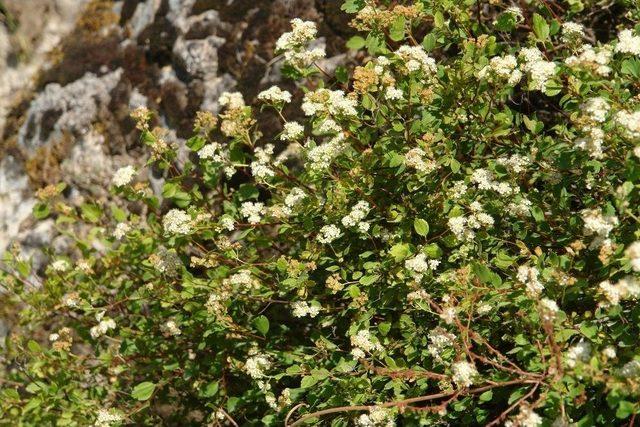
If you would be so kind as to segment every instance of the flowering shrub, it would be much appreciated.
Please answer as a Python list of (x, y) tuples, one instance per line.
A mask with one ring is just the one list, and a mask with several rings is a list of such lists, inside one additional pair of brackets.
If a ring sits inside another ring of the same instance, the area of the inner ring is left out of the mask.
[[(491, 2), (432, 0), (405, 2), (349, 0), (343, 6), (359, 33), (348, 41), (348, 48), (362, 51), (357, 67), (324, 71), (315, 24), (297, 19), (276, 44), (285, 75), (297, 80), (300, 94), (273, 87), (259, 94), (255, 105), (247, 105), (241, 93), (223, 93), (221, 114), (199, 113), (193, 137), (181, 148), (152, 126), (152, 113), (140, 108), (133, 115), (150, 152), (149, 165), (165, 175), (161, 191), (154, 192), (143, 169), (126, 166), (113, 177), (113, 200), (70, 207), (61, 198), (62, 185), (41, 190), (36, 217), (54, 216), (59, 229), (76, 239), (72, 253), (55, 255), (38, 286), (28, 260), (7, 254), (3, 283), (22, 310), (20, 328), (7, 340), (2, 381), (1, 417), (12, 425), (347, 425), (368, 426), (414, 425), (601, 426), (632, 424), (640, 408), (639, 296), (640, 234), (638, 213), (640, 168), (640, 29), (637, 2), (609, 1), (606, 8), (589, 0), (561, 2), (531, 1), (526, 9)], [(265, 138), (255, 114), (259, 108), (282, 119), (282, 133)], [(284, 117), (287, 104), (299, 105), (301, 114)], [(35, 339), (44, 328), (50, 342)]]

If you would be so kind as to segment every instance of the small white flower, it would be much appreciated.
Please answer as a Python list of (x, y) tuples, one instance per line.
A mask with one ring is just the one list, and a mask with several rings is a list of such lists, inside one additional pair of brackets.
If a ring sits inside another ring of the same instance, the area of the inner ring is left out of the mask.
[(308, 316), (312, 318), (316, 317), (320, 311), (319, 307), (310, 305), (305, 301), (296, 301), (292, 305), (293, 316), (299, 318), (303, 317)]
[(182, 331), (174, 320), (168, 320), (163, 326), (164, 331), (168, 334), (174, 336), (176, 336), (181, 335)]
[(283, 131), (280, 136), (280, 139), (284, 141), (295, 141), (300, 139), (304, 134), (304, 126), (303, 126), (297, 122), (293, 121), (292, 122), (288, 122), (284, 124)]
[(120, 240), (125, 237), (127, 233), (131, 230), (131, 227), (126, 223), (118, 223), (114, 231), (113, 235), (116, 240)]
[(341, 234), (340, 229), (331, 223), (330, 225), (326, 225), (321, 228), (317, 237), (317, 240), (321, 243), (328, 244), (339, 238)]
[(117, 170), (113, 176), (112, 180), (112, 184), (118, 187), (121, 187), (127, 185), (132, 181), (136, 174), (135, 168), (131, 166), (126, 166)]
[(62, 259), (54, 261), (51, 265), (51, 267), (54, 271), (61, 272), (65, 272), (69, 270), (71, 266), (68, 261), (67, 261), (63, 259)]
[(454, 383), (460, 387), (468, 387), (472, 385), (479, 374), (475, 366), (467, 361), (461, 361), (459, 362), (455, 362), (452, 366), (452, 373), (453, 371), (452, 379)]
[(266, 211), (264, 203), (259, 202), (244, 202), (241, 206), (240, 212), (243, 217), (247, 219), (250, 224), (258, 224), (261, 220)]
[(629, 53), (635, 55), (640, 55), (640, 36), (634, 36), (632, 30), (626, 29), (621, 31), (618, 35), (618, 43), (615, 48), (615, 52), (624, 53)]
[(191, 233), (192, 229), (192, 220), (189, 214), (179, 209), (172, 209), (163, 217), (163, 227), (166, 234), (187, 234)]
[(244, 107), (245, 103), (242, 94), (238, 92), (223, 92), (219, 98), (218, 102), (221, 106), (225, 106), (231, 109), (236, 109)]
[(265, 372), (271, 368), (271, 363), (267, 357), (263, 355), (255, 355), (246, 360), (244, 367), (245, 371), (251, 378), (256, 379), (261, 379), (267, 376)]
[(259, 93), (256, 98), (264, 102), (279, 103), (287, 103), (291, 102), (292, 96), (290, 92), (281, 89), (277, 86), (273, 86), (268, 89)]

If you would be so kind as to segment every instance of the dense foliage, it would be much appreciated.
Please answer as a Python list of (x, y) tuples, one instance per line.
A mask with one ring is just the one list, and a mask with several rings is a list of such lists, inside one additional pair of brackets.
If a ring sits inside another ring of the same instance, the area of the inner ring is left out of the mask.
[[(285, 75), (297, 81), (297, 94), (275, 87), (265, 90), (250, 107), (239, 93), (222, 94), (220, 114), (199, 113), (192, 138), (182, 146), (169, 139), (145, 108), (132, 113), (151, 156), (147, 166), (165, 179), (158, 189), (148, 170), (129, 166), (116, 171), (111, 200), (71, 206), (63, 201), (64, 184), (40, 190), (35, 216), (55, 218), (58, 229), (74, 239), (70, 252), (55, 254), (45, 272), (31, 271), (30, 260), (8, 253), (1, 278), (7, 300), (21, 308), (19, 327), (6, 339), (1, 376), (0, 425), (348, 425), (369, 426), (414, 425), (603, 426), (632, 424), (640, 408), (640, 307), (640, 241), (639, 214), (640, 142), (640, 25), (640, 8), (631, 1), (524, 1), (517, 7), (499, 1), (453, 0), (378, 1), (350, 0), (342, 5), (358, 32), (347, 44), (357, 65), (325, 71), (315, 24), (297, 19), (276, 44)], [(282, 133), (265, 138), (259, 118), (271, 113), (282, 121)]]

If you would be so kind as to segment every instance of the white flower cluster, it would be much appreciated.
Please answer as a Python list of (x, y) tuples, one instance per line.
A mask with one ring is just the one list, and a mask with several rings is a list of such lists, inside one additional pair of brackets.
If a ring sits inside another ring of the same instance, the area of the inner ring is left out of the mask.
[(308, 196), (306, 194), (301, 188), (295, 187), (291, 189), (284, 199), (284, 205), (282, 209), (284, 214), (288, 216), (293, 213), (293, 208), (297, 205)]
[(517, 281), (524, 285), (529, 296), (532, 297), (538, 297), (544, 289), (544, 285), (540, 282), (539, 277), (539, 270), (535, 267), (523, 266), (519, 266), (516, 277)]
[(556, 302), (550, 299), (546, 298), (542, 298), (539, 303), (541, 314), (542, 319), (545, 321), (550, 322), (554, 320), (559, 310), (559, 308)]
[(323, 134), (337, 134), (342, 133), (342, 129), (333, 119), (327, 118), (321, 122), (317, 129), (318, 133)]
[(567, 42), (574, 41), (581, 39), (585, 36), (584, 26), (578, 23), (572, 22), (566, 22), (562, 24), (562, 36), (563, 40)]
[(608, 346), (602, 350), (602, 355), (607, 359), (614, 359), (617, 357), (617, 353), (615, 348), (612, 346)]
[(393, 86), (388, 86), (390, 87), (387, 87), (384, 93), (385, 99), (391, 101), (395, 101), (403, 99), (404, 95), (404, 92), (400, 89)]
[(266, 179), (274, 176), (275, 174), (274, 170), (269, 165), (271, 162), (274, 149), (273, 144), (267, 144), (263, 147), (256, 147), (254, 150), (254, 154), (255, 160), (253, 160), (250, 166), (253, 177), (255, 178), (257, 182), (265, 182)]
[(640, 361), (636, 360), (631, 360), (623, 365), (619, 372), (622, 377), (629, 378), (635, 378), (640, 376)]
[(507, 209), (510, 214), (517, 216), (525, 216), (529, 214), (532, 206), (532, 202), (525, 197), (521, 197), (515, 202), (511, 202), (507, 205)]
[(426, 174), (434, 171), (437, 167), (437, 163), (434, 161), (428, 158), (426, 152), (420, 148), (416, 147), (409, 150), (405, 155), (405, 162), (407, 166), (416, 169), (419, 173)]
[(518, 154), (514, 154), (507, 157), (503, 157), (496, 159), (496, 163), (501, 165), (508, 169), (517, 174), (524, 172), (530, 164), (530, 160), (526, 157)]
[(437, 69), (435, 60), (428, 55), (421, 46), (413, 46), (403, 45), (398, 48), (395, 53), (397, 57), (401, 60), (404, 67), (409, 73), (420, 72), (426, 76), (430, 76), (436, 73)]
[(319, 232), (317, 239), (320, 243), (325, 244), (329, 244), (337, 239), (341, 236), (341, 232), (339, 228), (333, 224), (329, 224), (322, 227)]
[(69, 270), (71, 266), (69, 262), (68, 261), (63, 259), (59, 259), (51, 263), (51, 269), (52, 269), (57, 272), (65, 272)]
[(619, 222), (617, 217), (612, 215), (603, 215), (599, 209), (584, 209), (581, 213), (584, 224), (584, 234), (587, 236), (595, 235), (595, 239), (590, 246), (591, 249), (602, 246), (608, 243), (608, 237), (610, 232), (617, 226)]
[(296, 141), (300, 139), (304, 134), (304, 126), (299, 123), (295, 121), (291, 121), (284, 124), (282, 132), (280, 136), (280, 140), (287, 141)]
[(608, 65), (611, 59), (612, 53), (608, 47), (600, 48), (596, 51), (592, 45), (585, 44), (580, 48), (578, 56), (571, 56), (566, 59), (565, 62), (569, 67), (578, 67), (590, 70), (601, 76), (608, 76), (612, 70)]
[(427, 260), (425, 253), (420, 253), (416, 255), (416, 256), (405, 261), (405, 268), (409, 270), (413, 278), (418, 282), (420, 282), (426, 273), (432, 270), (434, 270), (439, 266), (440, 262), (439, 260)]
[(97, 411), (96, 420), (93, 427), (109, 427), (115, 424), (122, 422), (124, 418), (120, 413), (113, 409), (106, 409), (102, 408)]
[(533, 47), (531, 48), (525, 48), (521, 49), (519, 56), (523, 59), (524, 63), (522, 67), (524, 71), (529, 73), (530, 83), (532, 87), (536, 90), (544, 91), (546, 87), (548, 80), (554, 76), (556, 69), (556, 63), (544, 60), (542, 54), (539, 49)]
[(576, 366), (578, 362), (588, 362), (591, 356), (591, 345), (585, 341), (581, 341), (575, 345), (570, 348), (567, 352), (566, 357), (566, 363), (568, 367), (572, 368)]
[(629, 259), (632, 269), (636, 272), (640, 272), (640, 241), (636, 241), (629, 245), (625, 251), (625, 256)]
[(319, 171), (326, 170), (330, 165), (333, 159), (337, 157), (343, 151), (344, 145), (342, 142), (343, 138), (341, 136), (337, 136), (325, 143), (311, 148), (305, 146), (307, 149), (306, 155), (307, 157), (307, 161), (306, 165), (313, 171)]
[(314, 305), (310, 305), (305, 301), (299, 301), (292, 303), (292, 313), (294, 317), (301, 318), (306, 316), (310, 316), (312, 318), (316, 317), (320, 311), (320, 307)]
[(499, 56), (491, 58), (489, 65), (485, 66), (478, 74), (478, 78), (485, 79), (494, 76), (498, 77), (501, 81), (506, 80), (509, 85), (514, 86), (519, 83), (522, 77), (522, 72), (518, 69), (518, 65), (516, 57), (512, 55), (506, 55), (504, 56)]
[(624, 128), (628, 136), (633, 139), (640, 139), (640, 110), (632, 113), (624, 111), (619, 111), (616, 115), (615, 119), (617, 124), (618, 124)]
[(505, 13), (511, 14), (518, 22), (522, 21), (524, 18), (524, 16), (521, 8), (517, 6), (509, 6), (505, 11)]
[(262, 217), (266, 212), (264, 203), (260, 202), (252, 202), (248, 201), (241, 204), (240, 214), (251, 224), (257, 224), (261, 222)]
[(478, 190), (493, 190), (503, 196), (508, 196), (519, 192), (518, 189), (511, 186), (505, 182), (499, 182), (495, 181), (492, 173), (485, 169), (479, 168), (474, 170), (471, 177), (471, 181), (477, 185)]
[(183, 211), (179, 209), (174, 209), (169, 210), (165, 215), (163, 219), (163, 227), (166, 234), (188, 234), (192, 232), (192, 220), (190, 215)]
[(226, 107), (231, 110), (242, 108), (245, 106), (245, 102), (243, 96), (240, 92), (223, 92), (219, 98), (218, 102), (221, 106)]
[(371, 335), (370, 330), (360, 330), (354, 335), (350, 337), (351, 344), (353, 348), (350, 353), (356, 358), (362, 358), (366, 357), (366, 353), (370, 353), (374, 351), (383, 351), (384, 347), (375, 339)]
[(114, 174), (111, 181), (114, 186), (121, 187), (127, 185), (132, 181), (135, 176), (137, 172), (133, 166), (126, 166), (117, 170)]
[(273, 86), (268, 89), (261, 92), (257, 95), (257, 99), (264, 102), (276, 104), (287, 103), (291, 102), (292, 96), (290, 92), (281, 89), (277, 86)]
[(181, 335), (182, 331), (174, 320), (169, 320), (162, 325), (162, 330), (169, 335), (173, 336), (177, 336)]
[(217, 315), (221, 315), (226, 312), (226, 308), (223, 295), (216, 293), (211, 293), (208, 298), (205, 304), (206, 311), (210, 314)]
[(99, 322), (98, 325), (93, 326), (90, 330), (90, 334), (92, 338), (96, 339), (106, 334), (108, 331), (116, 328), (116, 324), (114, 320), (108, 317), (104, 317), (105, 312), (99, 312), (96, 316), (96, 320)]
[(306, 116), (310, 116), (322, 114), (328, 114), (334, 116), (356, 116), (357, 112), (356, 108), (357, 104), (357, 100), (347, 97), (343, 90), (330, 90), (325, 88), (321, 88), (314, 91), (307, 92), (304, 97), (301, 107)]
[(505, 422), (504, 427), (537, 427), (542, 425), (543, 419), (527, 405), (521, 405), (518, 415)]
[(634, 36), (633, 31), (629, 29), (626, 29), (621, 31), (618, 35), (618, 42), (615, 48), (615, 52), (623, 53), (627, 53), (640, 56), (640, 36)]
[(436, 328), (429, 332), (428, 335), (429, 343), (428, 347), (428, 351), (435, 360), (439, 362), (443, 362), (442, 355), (444, 351), (452, 346), (455, 340), (455, 336), (444, 329), (440, 327), (436, 327)]
[(210, 160), (217, 163), (224, 165), (223, 171), (227, 177), (231, 177), (235, 173), (235, 169), (231, 163), (229, 156), (227, 152), (223, 150), (222, 146), (216, 142), (212, 142), (202, 147), (197, 153), (199, 158), (203, 160)]
[(485, 212), (482, 206), (479, 202), (475, 201), (470, 204), (471, 214), (467, 216), (460, 216), (449, 218), (448, 223), (449, 228), (459, 241), (465, 241), (472, 240), (475, 236), (475, 230), (485, 227), (492, 227), (494, 223), (493, 217)]
[(310, 21), (304, 21), (298, 18), (296, 18), (291, 21), (293, 31), (282, 34), (276, 43), (276, 53), (283, 53), (285, 62), (298, 69), (308, 67), (314, 62), (325, 57), (325, 51), (324, 47), (317, 47), (309, 49), (309, 45), (316, 38), (317, 32), (316, 24)]
[(245, 372), (253, 379), (261, 379), (267, 376), (265, 372), (271, 368), (271, 363), (267, 356), (258, 354), (251, 357), (246, 360), (244, 368)]
[(370, 224), (366, 222), (362, 221), (368, 214), (370, 210), (370, 206), (368, 202), (364, 201), (359, 201), (352, 209), (350, 213), (343, 217), (341, 221), (344, 227), (348, 228), (353, 227), (357, 227), (360, 232), (365, 233), (369, 230)]
[(223, 229), (228, 231), (232, 231), (235, 230), (235, 220), (230, 216), (225, 215), (220, 218), (219, 222), (219, 226)]
[(589, 98), (585, 103), (584, 102), (581, 106), (582, 111), (589, 116), (591, 120), (601, 123), (605, 121), (608, 113), (610, 109), (610, 105), (604, 98), (600, 97)]
[(391, 411), (385, 409), (380, 407), (375, 407), (370, 409), (369, 413), (360, 415), (355, 421), (355, 427), (393, 427), (396, 425), (393, 418)]
[(122, 222), (117, 224), (113, 233), (113, 237), (117, 240), (122, 240), (131, 229), (131, 227), (126, 223), (122, 223)]
[(603, 152), (602, 145), (604, 141), (604, 131), (598, 127), (594, 126), (587, 126), (582, 129), (584, 136), (578, 138), (574, 141), (574, 145), (578, 148), (587, 151), (591, 157), (598, 159), (603, 157)]
[(468, 387), (472, 385), (479, 374), (474, 364), (470, 363), (466, 361), (460, 361), (452, 364), (452, 379), (455, 384), (459, 387)]
[(464, 197), (468, 190), (468, 186), (467, 185), (464, 181), (460, 180), (459, 181), (455, 181), (452, 186), (449, 190), (449, 196), (455, 200), (462, 199), (460, 198)]
[(640, 296), (640, 285), (637, 279), (631, 276), (628, 276), (621, 279), (615, 284), (612, 284), (609, 280), (604, 281), (599, 284), (599, 289), (607, 301), (600, 305), (606, 307), (609, 306), (614, 306), (620, 303), (621, 301), (629, 299), (638, 299)]
[(243, 269), (225, 279), (223, 283), (228, 286), (242, 286), (241, 290), (245, 289), (255, 289), (259, 287), (259, 281), (252, 276), (250, 270)]

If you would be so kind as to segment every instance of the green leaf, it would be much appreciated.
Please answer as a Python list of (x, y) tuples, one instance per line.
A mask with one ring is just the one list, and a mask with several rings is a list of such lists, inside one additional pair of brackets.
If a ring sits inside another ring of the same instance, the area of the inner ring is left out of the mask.
[(81, 209), (82, 217), (86, 220), (93, 223), (97, 222), (100, 218), (102, 214), (102, 209), (97, 205), (86, 203), (81, 205)]
[(479, 400), (482, 402), (487, 402), (491, 401), (493, 397), (493, 394), (492, 390), (489, 390), (483, 393), (479, 396)]
[(404, 243), (398, 243), (391, 248), (389, 252), (392, 255), (396, 262), (400, 261), (404, 259), (409, 255), (410, 251), (409, 245)]
[(238, 190), (239, 201), (244, 201), (250, 199), (257, 199), (259, 195), (259, 190), (254, 185), (248, 184), (241, 184)]
[(360, 277), (359, 283), (365, 286), (372, 284), (378, 280), (380, 276), (378, 275), (366, 275), (361, 278)]
[(50, 213), (50, 209), (47, 203), (40, 202), (42, 203), (37, 203), (33, 208), (33, 214), (36, 219), (40, 220), (44, 219), (48, 217)]
[(203, 389), (202, 395), (205, 397), (211, 397), (217, 394), (219, 387), (219, 381), (215, 381), (210, 383)]
[(348, 13), (355, 13), (359, 11), (361, 7), (360, 2), (361, 4), (361, 0), (347, 0), (342, 4), (341, 9), (342, 10)]
[(434, 24), (436, 28), (442, 28), (444, 25), (444, 17), (441, 11), (438, 11), (434, 13)]
[(433, 50), (436, 47), (437, 41), (435, 34), (431, 33), (428, 33), (424, 38), (422, 42), (422, 45), (425, 50), (425, 51), (429, 52)]
[(640, 78), (640, 60), (634, 58), (632, 59), (627, 59), (622, 62), (621, 66), (621, 70), (622, 74), (631, 75), (637, 78)]
[(155, 390), (156, 385), (151, 382), (142, 382), (134, 388), (132, 393), (132, 397), (140, 401), (145, 401), (149, 399), (152, 395)]
[(29, 340), (27, 344), (27, 348), (32, 352), (35, 353), (39, 353), (42, 351), (41, 347), (37, 342), (33, 340)]
[(300, 386), (302, 388), (307, 388), (311, 387), (317, 383), (319, 379), (314, 376), (306, 376), (302, 378)]
[(398, 15), (394, 20), (390, 27), (389, 34), (390, 38), (394, 41), (400, 41), (404, 39), (405, 33), (405, 19), (403, 15)]
[(346, 46), (348, 49), (357, 50), (362, 48), (365, 46), (366, 42), (364, 38), (360, 36), (357, 35), (352, 37), (346, 42)]
[(112, 215), (115, 220), (119, 222), (123, 222), (127, 220), (127, 212), (113, 204), (110, 207)]
[(580, 326), (580, 330), (586, 337), (591, 339), (595, 337), (598, 331), (598, 329), (596, 325), (588, 323), (582, 323)]
[(417, 234), (424, 237), (428, 235), (429, 231), (429, 225), (427, 221), (423, 219), (419, 218), (416, 218), (413, 225), (415, 230)]
[(483, 264), (478, 263), (474, 263), (472, 267), (472, 269), (474, 273), (479, 280), (484, 283), (490, 283), (492, 278), (492, 272)]
[(549, 26), (546, 21), (540, 14), (534, 13), (533, 18), (533, 28), (534, 32), (538, 39), (538, 40), (542, 41), (547, 39), (549, 35)]
[(254, 324), (257, 330), (264, 336), (268, 333), (270, 325), (269, 321), (267, 317), (263, 315), (259, 315), (254, 321)]
[(635, 405), (631, 402), (625, 400), (621, 400), (623, 401), (620, 401), (618, 407), (616, 411), (616, 417), (620, 419), (624, 419), (628, 417), (634, 413), (635, 411)]

